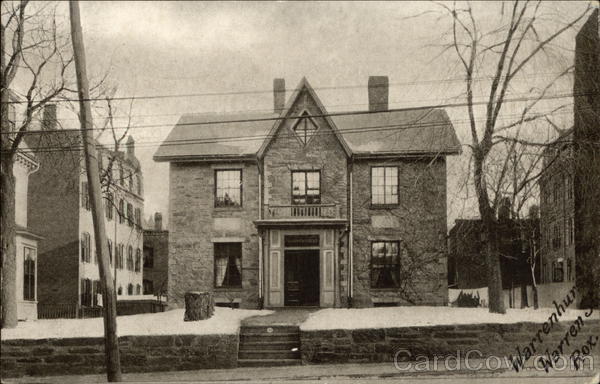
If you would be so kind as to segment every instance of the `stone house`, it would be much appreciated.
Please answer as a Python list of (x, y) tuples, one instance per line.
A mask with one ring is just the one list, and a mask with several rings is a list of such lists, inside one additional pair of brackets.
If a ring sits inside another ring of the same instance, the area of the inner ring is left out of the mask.
[(169, 231), (163, 228), (162, 219), (162, 214), (157, 211), (149, 224), (144, 230), (143, 243), (143, 295), (165, 296), (167, 292), (168, 270), (168, 239)]
[(286, 103), (284, 79), (274, 80), (274, 112), (264, 114), (187, 114), (182, 116), (154, 156), (155, 161), (170, 162), (169, 223), (169, 267), (168, 292), (170, 305), (182, 307), (184, 292), (192, 290), (213, 291), (217, 303), (228, 302), (244, 308), (296, 306), (332, 307), (416, 304), (445, 305), (447, 300), (446, 245), (446, 156), (460, 153), (460, 145), (447, 114), (441, 109), (388, 109), (388, 77), (370, 77), (368, 90), (369, 110), (329, 114), (308, 81), (303, 78)]
[[(66, 316), (78, 307), (101, 307), (101, 289), (85, 165), (79, 132), (57, 129), (56, 106), (46, 106), (40, 129), (28, 132), (26, 140), (32, 150), (40, 159), (40, 170), (30, 177), (28, 200), (30, 208), (28, 220), (32, 229), (45, 237), (39, 244), (38, 271), (38, 295), (40, 315)], [(109, 187), (103, 187), (106, 229), (112, 270), (116, 280), (116, 288), (119, 296), (142, 294), (142, 251), (143, 235), (141, 223), (143, 208), (142, 176), (138, 160), (135, 156), (133, 138), (128, 139), (126, 153), (97, 145), (99, 162), (102, 177), (106, 180), (109, 176), (108, 167), (112, 163), (110, 177), (113, 181)], [(61, 305), (64, 311), (58, 310)]]

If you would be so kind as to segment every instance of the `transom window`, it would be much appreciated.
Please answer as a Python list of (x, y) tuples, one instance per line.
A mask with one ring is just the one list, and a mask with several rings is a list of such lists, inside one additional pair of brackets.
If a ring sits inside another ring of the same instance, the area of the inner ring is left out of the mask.
[(372, 204), (377, 205), (398, 204), (398, 167), (372, 167), (371, 174)]
[(314, 122), (307, 112), (303, 112), (293, 128), (293, 130), (303, 144), (306, 145), (314, 135), (318, 129), (317, 125)]
[(395, 288), (399, 286), (400, 276), (399, 253), (399, 241), (372, 241), (371, 264), (371, 288)]
[(320, 204), (320, 171), (292, 171), (292, 200), (293, 204)]
[(241, 272), (242, 250), (241, 243), (215, 243), (214, 245), (215, 287), (228, 288), (241, 288), (242, 284), (241, 277)]
[(215, 207), (238, 207), (242, 205), (242, 170), (216, 170), (215, 175)]

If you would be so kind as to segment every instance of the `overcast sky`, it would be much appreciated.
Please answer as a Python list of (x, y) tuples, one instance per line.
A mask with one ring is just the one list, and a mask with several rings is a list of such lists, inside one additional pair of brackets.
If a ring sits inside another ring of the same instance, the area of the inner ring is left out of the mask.
[[(390, 107), (430, 105), (461, 99), (452, 98), (463, 91), (464, 83), (453, 80), (463, 75), (450, 56), (435, 58), (440, 52), (440, 36), (448, 25), (447, 19), (439, 19), (439, 13), (412, 17), (429, 10), (440, 10), (435, 4), (425, 2), (104, 2), (81, 2), (82, 22), (90, 72), (96, 74), (110, 70), (110, 78), (118, 87), (117, 96), (163, 95), (219, 92), (262, 91), (252, 95), (191, 97), (136, 101), (133, 107), (134, 125), (162, 125), (157, 128), (138, 128), (131, 131), (138, 144), (136, 151), (142, 163), (145, 181), (146, 217), (155, 211), (168, 212), (168, 164), (152, 162), (152, 155), (182, 113), (268, 110), (272, 108), (272, 79), (278, 77), (285, 78), (287, 89), (291, 91), (305, 75), (329, 111), (366, 109), (368, 75), (388, 75), (390, 80)], [(457, 187), (467, 154), (449, 160), (449, 222), (458, 216), (474, 216), (476, 212), (459, 205)], [(566, 3), (549, 2), (548, 28), (555, 28), (556, 15), (567, 17), (584, 7), (586, 3)], [(499, 19), (500, 2), (474, 5), (476, 16), (487, 26)], [(464, 124), (467, 110), (455, 108), (448, 110), (463, 144), (468, 142)], [(541, 66), (529, 72), (530, 76), (546, 81), (556, 69)], [(556, 92), (571, 90), (572, 85), (568, 82), (557, 85)], [(565, 39), (574, 46), (574, 34)], [(318, 90), (322, 87), (344, 87), (338, 89)], [(564, 126), (570, 125), (569, 116), (565, 116)], [(66, 5), (61, 3), (62, 10), (66, 12)], [(566, 61), (573, 61), (567, 54)]]

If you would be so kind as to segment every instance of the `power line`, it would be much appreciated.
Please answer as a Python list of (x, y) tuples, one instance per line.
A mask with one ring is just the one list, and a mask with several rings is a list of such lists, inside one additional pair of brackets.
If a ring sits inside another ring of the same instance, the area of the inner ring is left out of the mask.
[[(113, 119), (126, 119), (144, 117), (178, 116), (182, 116), (182, 113), (167, 113), (163, 114), (139, 114), (117, 115), (112, 116)], [(222, 112), (227, 114), (248, 113), (269, 113), (269, 112), (273, 113), (273, 108), (264, 108), (260, 109), (249, 109), (228, 111)], [(398, 100), (389, 102), (389, 105), (403, 104), (419, 102), (436, 101), (441, 98), (426, 98), (428, 99)], [(366, 101), (361, 103), (332, 104), (327, 106), (328, 109), (334, 108), (345, 107), (366, 106)], [(59, 120), (66, 120), (79, 121), (79, 118), (74, 117), (72, 118), (62, 118)], [(518, 94), (523, 95), (531, 93), (529, 92), (516, 92), (512, 95)], [(101, 116), (100, 119), (107, 120), (107, 116)], [(455, 97), (450, 97), (446, 99), (457, 98)], [(70, 128), (74, 130), (79, 128)], [(569, 92), (568, 90), (563, 92)]]
[[(196, 144), (209, 144), (230, 143), (240, 141), (265, 140), (274, 136), (267, 134), (255, 135), (235, 136), (220, 138), (184, 139), (136, 142), (136, 148), (145, 148), (156, 147), (160, 145), (167, 146), (174, 146)], [(369, 132), (375, 132), (396, 131), (412, 129), (420, 129), (430, 127), (442, 127), (446, 125), (438, 122), (421, 123), (417, 120), (411, 123), (368, 126), (357, 126), (339, 130), (342, 134), (346, 135)], [(46, 152), (77, 151), (82, 148), (79, 142), (72, 145), (63, 145), (40, 147), (35, 149), (21, 150), (25, 153), (41, 153)], [(499, 120), (513, 120), (513, 116), (521, 117), (520, 114), (502, 116)], [(332, 135), (333, 133), (328, 131), (322, 132), (317, 131), (313, 136), (319, 136)], [(277, 135), (280, 137), (293, 137), (295, 134), (288, 133)], [(41, 134), (47, 133), (51, 133), (54, 131), (37, 131)], [(458, 122), (465, 123), (470, 121), (467, 118)], [(483, 118), (481, 119), (476, 119), (476, 121), (483, 122), (487, 120)], [(562, 114), (570, 114), (570, 111), (566, 111)], [(419, 118), (421, 119), (426, 118), (426, 114)]]
[[(194, 93), (158, 95), (127, 96), (115, 97), (109, 98), (113, 101), (136, 100), (148, 100), (174, 98), (191, 97), (233, 96), (234, 95), (247, 95), (267, 93), (273, 93), (272, 89), (267, 90), (245, 90), (239, 91), (217, 92)], [(449, 82), (465, 81), (464, 77), (459, 78), (441, 79), (436, 79), (395, 83), (390, 83), (389, 86), (429, 84), (433, 84)], [(365, 84), (355, 85), (343, 85), (324, 87), (313, 87), (314, 90), (332, 90), (347, 89), (366, 88)], [(558, 74), (561, 72), (541, 73), (523, 76), (517, 79), (528, 79), (538, 77), (546, 77)], [(81, 101), (79, 98), (62, 98), (49, 101), (48, 103), (73, 102), (77, 102)], [(473, 78), (473, 80), (479, 81), (492, 79), (494, 76), (484, 76)], [(82, 101), (104, 101), (107, 98), (87, 98)], [(29, 101), (18, 101), (13, 101), (3, 102), (9, 104), (25, 104)], [(38, 103), (40, 100), (32, 100), (32, 103)]]
[[(311, 117), (328, 117), (375, 114), (380, 114), (397, 112), (418, 111), (437, 109), (465, 107), (469, 106), (469, 103), (463, 102), (449, 103), (402, 108), (391, 108), (384, 111), (371, 111), (367, 110), (357, 111), (333, 112), (311, 115)], [(278, 117), (268, 117), (241, 119), (230, 119), (183, 123), (175, 124), (178, 126), (197, 126), (217, 124), (232, 124), (243, 123), (276, 121), (290, 119), (294, 119), (294, 117), (276, 116)], [(561, 94), (547, 95), (543, 97), (524, 97), (508, 98), (504, 99), (503, 103), (543, 100), (548, 100), (566, 98), (571, 98), (579, 96), (594, 95), (599, 93), (584, 93), (580, 94), (566, 93)], [(158, 128), (167, 127), (172, 125), (160, 124), (147, 124), (148, 125), (123, 126), (111, 127), (114, 129), (127, 129)], [(81, 131), (81, 128), (68, 128), (55, 131), (56, 132)], [(488, 101), (473, 101), (470, 105), (475, 106), (486, 105)], [(107, 128), (88, 128), (86, 130), (104, 130)], [(26, 131), (22, 134), (32, 134), (38, 131)], [(2, 132), (5, 136), (14, 132)]]

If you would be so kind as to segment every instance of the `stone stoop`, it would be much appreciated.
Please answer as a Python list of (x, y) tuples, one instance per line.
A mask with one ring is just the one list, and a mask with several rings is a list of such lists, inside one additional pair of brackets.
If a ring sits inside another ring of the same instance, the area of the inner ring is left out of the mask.
[(245, 367), (279, 366), (292, 365), (301, 365), (300, 346), (300, 332), (298, 326), (276, 325), (270, 326), (241, 326), (238, 356), (238, 367)]

